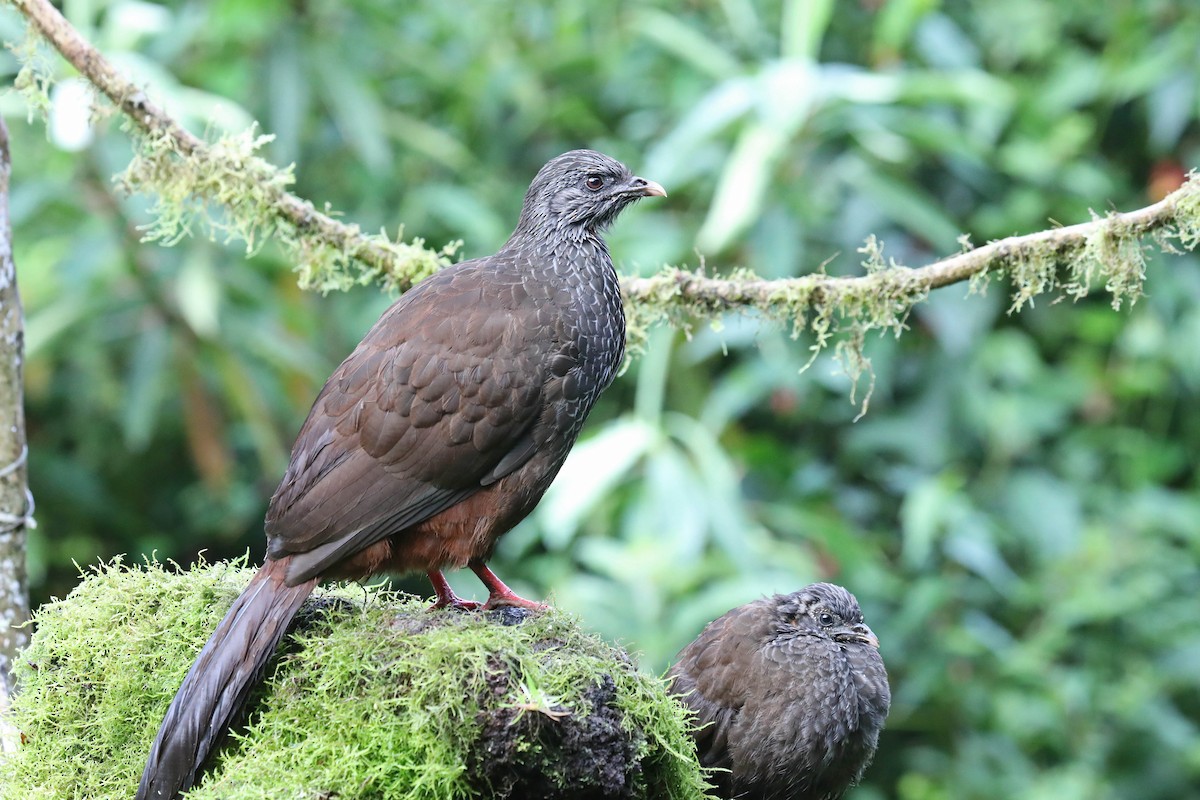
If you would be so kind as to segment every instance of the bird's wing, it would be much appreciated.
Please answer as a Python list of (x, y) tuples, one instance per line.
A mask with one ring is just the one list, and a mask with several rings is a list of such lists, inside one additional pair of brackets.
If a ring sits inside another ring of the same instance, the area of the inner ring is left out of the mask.
[[(731, 769), (730, 734), (747, 699), (747, 665), (752, 664), (763, 637), (760, 630), (764, 616), (758, 608), (759, 603), (752, 603), (732, 610), (708, 625), (696, 639), (682, 651), (677, 662), (670, 670), (671, 692), (679, 696), (692, 711), (697, 727), (695, 738), (701, 763), (706, 767), (727, 770)], [(709, 777), (720, 785), (729, 781), (729, 772), (715, 772)]]
[(529, 446), (558, 348), (553, 308), (543, 298), (531, 297), (512, 264), (495, 257), (457, 265), (413, 289), (389, 309), (325, 384), (299, 434), (286, 473), (268, 511), (266, 526), (271, 557), (293, 554), (299, 559), (290, 581), (316, 575), (367, 546), (437, 514), (494, 480), (499, 467), (511, 473), (537, 449)]

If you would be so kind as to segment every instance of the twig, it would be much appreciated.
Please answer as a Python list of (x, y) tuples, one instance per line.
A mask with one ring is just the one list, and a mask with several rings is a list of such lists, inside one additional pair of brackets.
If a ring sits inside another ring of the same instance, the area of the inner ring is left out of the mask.
[[(52, 46), (151, 139), (169, 141), (175, 151), (182, 156), (204, 160), (210, 156), (209, 146), (181, 125), (148, 97), (144, 91), (121, 75), (111, 63), (72, 26), (48, 0), (16, 0), (17, 8)], [(278, 217), (299, 232), (311, 232), (376, 270), (391, 274), (395, 274), (395, 254), (363, 234), (357, 226), (345, 224), (315, 209), (313, 204), (279, 188), (272, 187), (271, 208)]]
[(626, 277), (621, 286), (630, 302), (662, 297), (664, 290), (676, 294), (681, 303), (722, 304), (730, 308), (745, 306), (767, 310), (794, 295), (808, 295), (811, 303), (818, 303), (826, 295), (856, 294), (885, 280), (902, 292), (923, 292), (968, 280), (998, 266), (1025, 261), (1049, 251), (1067, 253), (1083, 248), (1091, 238), (1108, 231), (1120, 230), (1122, 236), (1140, 237), (1178, 224), (1179, 200), (1186, 198), (1194, 199), (1200, 191), (1197, 178), (1193, 177), (1180, 188), (1156, 204), (1133, 211), (1113, 214), (1084, 223), (1006, 238), (917, 268), (894, 268), (854, 277), (833, 277), (821, 274), (774, 280), (708, 277), (691, 271), (673, 270), (647, 277)]
[[(833, 277), (822, 274), (768, 281), (752, 276), (715, 278), (693, 271), (669, 267), (650, 277), (627, 277), (621, 280), (625, 298), (640, 318), (630, 330), (635, 339), (644, 333), (643, 323), (657, 319), (715, 315), (734, 308), (752, 308), (814, 328), (820, 344), (838, 327), (835, 316), (853, 319), (860, 335), (865, 328), (901, 328), (906, 311), (930, 290), (981, 276), (998, 268), (1008, 270), (1016, 288), (1014, 309), (1041, 293), (1058, 287), (1075, 296), (1086, 294), (1088, 281), (1096, 274), (1107, 278), (1117, 304), (1123, 296), (1136, 297), (1140, 288), (1140, 237), (1152, 233), (1166, 241), (1173, 237), (1189, 249), (1196, 244), (1200, 220), (1200, 180), (1193, 176), (1178, 190), (1153, 206), (1125, 213), (1113, 213), (1089, 222), (1001, 240), (915, 269), (885, 265), (871, 241), (866, 251), (874, 261), (868, 274), (857, 277)], [(127, 80), (45, 0), (14, 0), (23, 14), (56, 49), (153, 140), (167, 139), (175, 151), (183, 157), (211, 156), (210, 147), (182, 127)], [(403, 291), (411, 283), (414, 273), (401, 270), (397, 252), (357, 229), (316, 211), (312, 205), (272, 183), (268, 193), (268, 207), (282, 223), (299, 232), (312, 232), (323, 244), (344, 254), (344, 261), (359, 261)], [(1066, 283), (1054, 278), (1056, 267), (1066, 263), (1072, 276)], [(254, 169), (279, 171), (257, 158)], [(416, 248), (444, 264), (444, 255)], [(805, 319), (808, 308), (813, 310), (813, 320)]]

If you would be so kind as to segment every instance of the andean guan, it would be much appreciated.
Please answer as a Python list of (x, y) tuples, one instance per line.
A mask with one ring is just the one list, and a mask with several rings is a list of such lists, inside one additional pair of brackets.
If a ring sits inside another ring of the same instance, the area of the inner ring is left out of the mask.
[(622, 163), (594, 151), (576, 150), (548, 161), (530, 184), (514, 234), (496, 254), (451, 265), (410, 289), (389, 308), (324, 385), (299, 433), (285, 474), (270, 503), (265, 525), (268, 544), (265, 561), (201, 651), (170, 706), (151, 749), (136, 799), (171, 798), (192, 787), (214, 746), (233, 723), (299, 607), (321, 578), (359, 579), (383, 571), (426, 570), (436, 594), (435, 606), (478, 607), (455, 596), (440, 570), (468, 565), (490, 591), (486, 605), (540, 606), (516, 595), (484, 565), (498, 539), (533, 509), (557, 473), (599, 394), (611, 383), (624, 354), (625, 323), (618, 281), (602, 234), (622, 210), (641, 197), (666, 195), (660, 184), (637, 177)]
[(793, 594), (772, 596), (735, 608), (707, 626), (694, 642), (685, 647), (669, 673), (671, 689), (691, 711), (698, 754), (719, 797), (743, 800), (836, 800), (859, 779), (873, 757), (890, 704), (890, 688), (876, 637), (865, 624), (856, 597), (840, 586), (817, 582)]

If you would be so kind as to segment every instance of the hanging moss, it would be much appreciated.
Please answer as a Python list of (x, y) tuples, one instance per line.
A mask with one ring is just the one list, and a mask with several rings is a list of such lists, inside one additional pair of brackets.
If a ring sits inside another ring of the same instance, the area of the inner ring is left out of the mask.
[[(624, 652), (581, 630), (576, 620), (562, 613), (428, 611), (424, 600), (353, 586), (321, 592), (307, 603), (276, 667), (252, 700), (249, 725), (232, 736), (191, 800), (292, 797), (385, 798), (700, 798), (703, 786), (681, 708), (665, 694), (661, 681), (639, 672)], [(154, 563), (131, 569), (118, 564), (94, 569), (65, 600), (50, 602), (36, 613), (37, 633), (15, 669), (20, 683), (11, 718), (24, 737), (20, 750), (0, 762), (0, 799), (17, 800), (81, 797), (97, 800), (131, 797), (159, 722), (195, 655), (252, 572), (237, 565), (201, 566), (183, 574)]]
[(50, 105), (49, 91), (53, 83), (53, 69), (47, 56), (48, 48), (32, 27), (27, 28), (25, 36), (20, 44), (8, 45), (21, 67), (14, 80), (13, 86), (21, 95), (28, 107), (28, 117), (31, 122), (35, 115), (44, 122), (48, 120)]
[[(416, 237), (410, 241), (392, 240), (385, 234), (367, 234), (353, 224), (331, 228), (318, 218), (311, 204), (303, 204), (311, 214), (301, 223), (279, 212), (280, 204), (291, 198), (286, 189), (295, 181), (293, 165), (281, 170), (256, 154), (274, 137), (260, 134), (255, 127), (238, 135), (227, 135), (185, 154), (179, 151), (173, 133), (147, 134), (127, 125), (126, 129), (135, 143), (135, 155), (128, 168), (115, 179), (126, 192), (143, 192), (156, 200), (151, 210), (154, 220), (145, 230), (144, 240), (170, 246), (194, 234), (194, 226), (211, 237), (244, 242), (250, 255), (267, 239), (275, 239), (294, 260), (301, 287), (325, 292), (346, 290), (357, 284), (381, 283), (388, 291), (401, 291), (447, 265), (462, 242), (454, 241), (436, 251), (426, 248), (424, 240)], [(380, 265), (377, 254), (367, 257), (369, 251), (386, 252), (387, 266)]]
[[(790, 325), (794, 337), (809, 332), (813, 359), (832, 344), (835, 356), (855, 386), (864, 374), (873, 377), (865, 349), (869, 332), (901, 334), (911, 309), (937, 287), (969, 280), (972, 291), (984, 291), (994, 278), (1006, 277), (1011, 285), (1011, 313), (1048, 294), (1052, 301), (1083, 298), (1100, 283), (1111, 295), (1114, 308), (1134, 303), (1143, 291), (1146, 237), (1165, 251), (1191, 250), (1200, 240), (1200, 182), (1194, 174), (1166, 200), (1140, 211), (1094, 216), (1092, 222), (1008, 239), (971, 250), (963, 236), (964, 252), (915, 270), (883, 258), (883, 246), (872, 235), (861, 249), (865, 274), (852, 278), (830, 277), (823, 270), (803, 277), (768, 281), (744, 269), (734, 269), (721, 278), (706, 277), (703, 262), (696, 271), (667, 265), (655, 276), (624, 279), (630, 357), (642, 351), (650, 327), (666, 323), (686, 330), (698, 323), (717, 325), (730, 310), (749, 312)], [(251, 253), (266, 238), (275, 238), (295, 260), (301, 286), (326, 292), (377, 281), (390, 291), (401, 291), (449, 263), (461, 243), (455, 241), (438, 250), (428, 249), (420, 238), (405, 242), (343, 224), (286, 191), (293, 181), (292, 168), (279, 169), (256, 154), (270, 138), (252, 130), (205, 144), (180, 131), (174, 121), (158, 111), (126, 127), (135, 143), (135, 159), (118, 179), (124, 187), (156, 197), (155, 220), (147, 229), (146, 239), (170, 245), (201, 227), (210, 234), (245, 241)], [(25, 45), (14, 49), (23, 66), (17, 81), (33, 108), (45, 109), (50, 76), (32, 33)], [(127, 112), (132, 85), (119, 79), (103, 90)], [(864, 412), (870, 397), (869, 387), (861, 402)]]

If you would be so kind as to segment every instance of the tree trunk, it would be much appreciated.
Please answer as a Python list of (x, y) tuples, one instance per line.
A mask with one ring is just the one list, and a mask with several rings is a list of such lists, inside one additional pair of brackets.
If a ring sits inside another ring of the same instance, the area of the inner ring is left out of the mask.
[(18, 290), (13, 256), (8, 197), (11, 168), (7, 129), (0, 119), (0, 715), (6, 710), (11, 689), (11, 663), (17, 653), (28, 641), (28, 632), (20, 627), (29, 619), (29, 603), (26, 578), (26, 528), (31, 524), (32, 500), (26, 481), (26, 446), (23, 401), (24, 318)]

